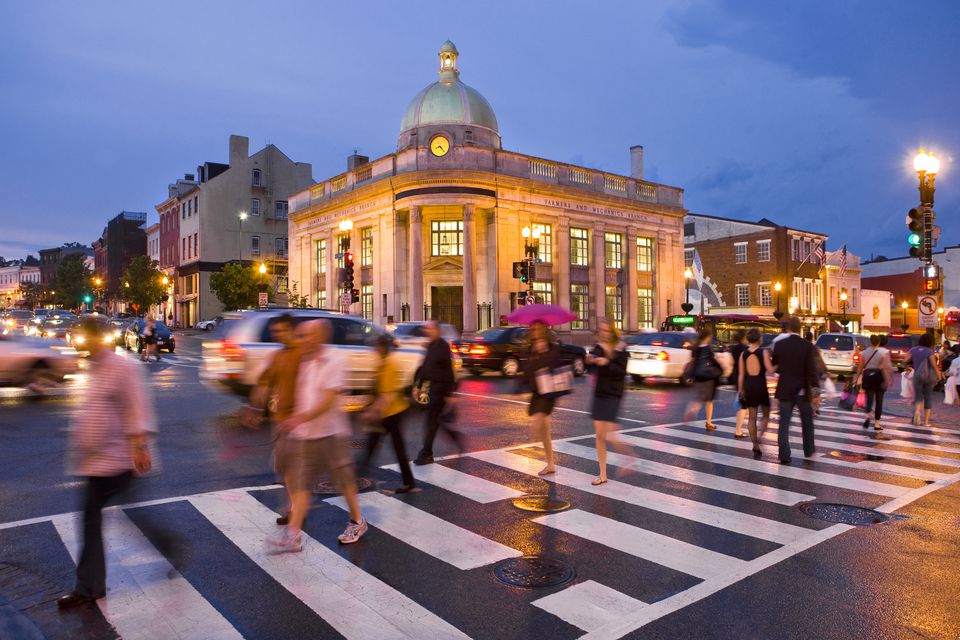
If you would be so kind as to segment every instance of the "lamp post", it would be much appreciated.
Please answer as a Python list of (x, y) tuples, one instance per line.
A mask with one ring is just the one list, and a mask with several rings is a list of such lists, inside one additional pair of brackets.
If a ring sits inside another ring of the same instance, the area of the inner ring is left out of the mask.
[(776, 309), (773, 314), (777, 321), (781, 320), (784, 315), (780, 308), (780, 298), (782, 289), (782, 285), (779, 281), (774, 284), (774, 288), (776, 295)]
[(938, 307), (938, 327), (940, 334), (940, 338), (942, 342), (944, 335), (944, 319), (945, 309), (942, 307)]
[(920, 149), (913, 161), (914, 168), (919, 178), (920, 208), (922, 215), (922, 239), (920, 244), (921, 250), (919, 257), (926, 266), (933, 265), (932, 254), (935, 215), (933, 211), (935, 188), (935, 179), (940, 167), (940, 161), (935, 155), (926, 153), (924, 149)]
[(847, 303), (848, 295), (845, 289), (843, 289), (840, 294), (840, 299), (842, 312), (843, 316), (840, 324), (844, 327), (844, 331), (845, 333), (849, 320), (848, 322), (846, 311), (847, 313)]
[(691, 268), (687, 267), (684, 272), (686, 295), (685, 302), (680, 306), (686, 315), (689, 315), (693, 307), (693, 306), (690, 302), (690, 280), (694, 277)]
[(239, 261), (242, 266), (242, 227), (243, 221), (247, 219), (248, 215), (245, 211), (241, 211), (238, 215), (239, 222), (238, 241), (238, 247)]
[(908, 330), (909, 326), (907, 322), (907, 316), (906, 316), (908, 305), (907, 301), (903, 301), (900, 306), (902, 310), (902, 321), (901, 328), (904, 333)]

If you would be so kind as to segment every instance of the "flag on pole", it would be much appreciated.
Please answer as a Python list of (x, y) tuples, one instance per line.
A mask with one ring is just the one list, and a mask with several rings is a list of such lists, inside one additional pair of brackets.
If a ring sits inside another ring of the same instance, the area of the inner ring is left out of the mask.
[(839, 273), (840, 277), (844, 277), (847, 267), (847, 248), (845, 244), (841, 251), (841, 256), (839, 268)]
[(823, 265), (825, 262), (825, 241), (821, 241), (815, 249), (814, 254), (817, 260), (817, 265)]

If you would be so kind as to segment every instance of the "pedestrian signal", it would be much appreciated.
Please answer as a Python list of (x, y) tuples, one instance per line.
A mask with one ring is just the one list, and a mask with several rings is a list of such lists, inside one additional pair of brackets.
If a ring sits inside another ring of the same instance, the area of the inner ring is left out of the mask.
[(932, 278), (925, 278), (924, 283), (924, 289), (925, 293), (929, 293), (938, 292), (940, 288), (939, 278), (934, 277)]
[(360, 291), (357, 289), (351, 289), (351, 304), (354, 303), (358, 302), (360, 299)]

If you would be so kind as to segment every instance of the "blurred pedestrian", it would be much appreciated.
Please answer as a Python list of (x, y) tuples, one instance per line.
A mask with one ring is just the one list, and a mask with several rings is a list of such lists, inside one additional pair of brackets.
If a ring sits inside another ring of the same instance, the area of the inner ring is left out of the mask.
[(530, 351), (523, 368), (522, 381), (532, 392), (527, 414), (531, 417), (534, 430), (543, 443), (546, 465), (537, 474), (542, 476), (555, 473), (556, 469), (549, 422), (549, 418), (554, 408), (555, 400), (553, 396), (544, 395), (539, 392), (537, 382), (537, 373), (549, 373), (557, 366), (559, 355), (559, 348), (554, 344), (548, 327), (542, 322), (534, 322), (529, 328)]
[[(829, 377), (829, 373), (821, 351), (814, 341), (813, 333), (808, 331), (805, 335), (805, 340), (811, 344), (813, 348), (815, 372), (820, 388), (823, 388), (825, 379)], [(822, 397), (821, 393), (815, 393), (811, 398), (811, 402), (815, 416), (819, 416)]]
[(699, 413), (700, 407), (704, 406), (706, 419), (705, 426), (706, 430), (716, 430), (717, 426), (712, 421), (713, 407), (718, 381), (722, 374), (722, 368), (714, 356), (712, 345), (713, 334), (711, 330), (705, 327), (698, 333), (697, 342), (691, 353), (692, 377), (694, 381), (694, 400), (689, 404), (684, 416), (684, 422), (692, 419)]
[[(762, 333), (756, 328), (751, 328), (746, 335), (748, 345), (740, 358), (737, 381), (740, 404), (748, 413), (747, 426), (753, 447), (754, 458), (761, 458), (760, 437), (766, 433), (770, 418), (771, 404), (767, 384), (767, 373), (773, 370), (769, 352), (762, 347)], [(762, 411), (762, 419), (758, 430), (758, 415)]]
[(328, 473), (337, 489), (343, 494), (349, 511), (349, 520), (344, 531), (338, 538), (342, 544), (356, 543), (369, 527), (360, 512), (353, 462), (347, 444), (350, 428), (347, 418), (340, 405), (340, 397), (345, 388), (344, 382), (347, 363), (341, 354), (328, 345), (333, 331), (328, 320), (313, 320), (296, 326), (295, 335), (301, 359), (297, 376), (293, 414), (278, 424), (278, 431), (284, 436), (277, 440), (276, 466), (283, 475), (291, 506), (287, 527), (274, 538), (268, 539), (272, 553), (294, 553), (302, 551), (302, 528), (311, 504), (314, 488), (324, 473)]
[(84, 480), (83, 541), (76, 572), (76, 583), (72, 592), (58, 599), (58, 608), (69, 608), (92, 602), (106, 595), (106, 565), (102, 534), (102, 510), (109, 501), (127, 490), (135, 475), (150, 471), (153, 462), (147, 445), (156, 430), (153, 401), (141, 372), (129, 361), (114, 353), (114, 349), (103, 342), (106, 333), (101, 324), (91, 319), (81, 321), (82, 333), (87, 336), (89, 353), (88, 385), (83, 400), (74, 412), (69, 435), (68, 473)]
[[(739, 373), (739, 366), (742, 354), (747, 351), (746, 332), (742, 330), (737, 330), (734, 335), (734, 341), (729, 349), (733, 363), (733, 370), (729, 380), (733, 384), (735, 388), (738, 387)], [(735, 399), (736, 421), (734, 438), (741, 438), (746, 436), (742, 431), (742, 426), (748, 413), (747, 409), (740, 403), (739, 394), (735, 394)]]
[(393, 339), (387, 335), (380, 335), (375, 344), (375, 349), (380, 359), (375, 381), (375, 395), (372, 402), (364, 411), (363, 415), (366, 420), (377, 425), (377, 429), (369, 433), (365, 463), (368, 467), (384, 432), (390, 436), (400, 469), (403, 484), (393, 491), (397, 493), (405, 493), (415, 489), (415, 483), (406, 451), (401, 428), (409, 407), (404, 392), (404, 382), (395, 359), (392, 355)]
[(918, 345), (910, 349), (909, 354), (910, 364), (913, 371), (913, 380), (915, 400), (914, 413), (912, 424), (930, 427), (930, 419), (932, 408), (932, 395), (934, 385), (938, 383), (942, 376), (932, 349), (933, 341), (931, 334), (926, 333), (920, 336)]
[[(595, 381), (591, 411), (591, 416), (596, 435), (596, 444), (599, 467), (599, 477), (593, 480), (592, 485), (599, 485), (607, 482), (606, 460), (607, 454), (607, 438), (616, 427), (616, 423), (625, 386), (627, 359), (626, 345), (621, 341), (617, 328), (607, 320), (603, 319), (599, 321), (598, 342), (587, 356), (587, 363), (595, 367)], [(619, 442), (613, 435), (609, 443), (616, 449), (628, 449), (625, 445), (621, 448)]]
[(801, 422), (804, 456), (811, 457), (815, 451), (813, 411), (811, 398), (819, 392), (819, 383), (814, 345), (798, 335), (801, 329), (800, 319), (792, 315), (786, 325), (787, 336), (774, 343), (771, 362), (779, 376), (775, 396), (779, 403), (780, 413), (778, 435), (779, 459), (781, 464), (791, 464), (790, 426), (794, 407), (798, 409)]
[(874, 412), (874, 422), (873, 426), (876, 431), (882, 431), (881, 421), (884, 393), (893, 381), (893, 369), (889, 351), (881, 345), (881, 337), (878, 333), (870, 336), (871, 346), (862, 352), (856, 375), (866, 395), (866, 403), (865, 408), (866, 418), (862, 425), (864, 429), (868, 429), (871, 423), (870, 414)]
[(425, 323), (424, 330), (429, 340), (424, 360), (420, 368), (418, 377), (422, 387), (426, 387), (429, 396), (423, 446), (413, 464), (420, 465), (434, 463), (433, 444), (439, 430), (443, 429), (461, 451), (464, 447), (462, 435), (453, 427), (452, 404), (449, 400), (455, 389), (456, 383), (451, 346), (442, 336), (439, 324), (435, 319)]
[(148, 361), (151, 353), (155, 356), (156, 361), (160, 361), (158, 345), (156, 319), (152, 313), (148, 313), (144, 321), (143, 338), (143, 346), (141, 356), (141, 361)]

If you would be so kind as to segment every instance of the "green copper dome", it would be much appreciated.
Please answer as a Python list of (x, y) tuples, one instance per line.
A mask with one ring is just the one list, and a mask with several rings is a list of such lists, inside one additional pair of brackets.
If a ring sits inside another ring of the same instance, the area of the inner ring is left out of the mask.
[(441, 63), (439, 73), (439, 80), (420, 91), (409, 104), (401, 123), (401, 135), (409, 130), (428, 125), (466, 125), (483, 127), (498, 133), (498, 123), (493, 110), (488, 101), (478, 92), (460, 81), (457, 66), (458, 52), (452, 42), (448, 41), (442, 45), (439, 54)]

